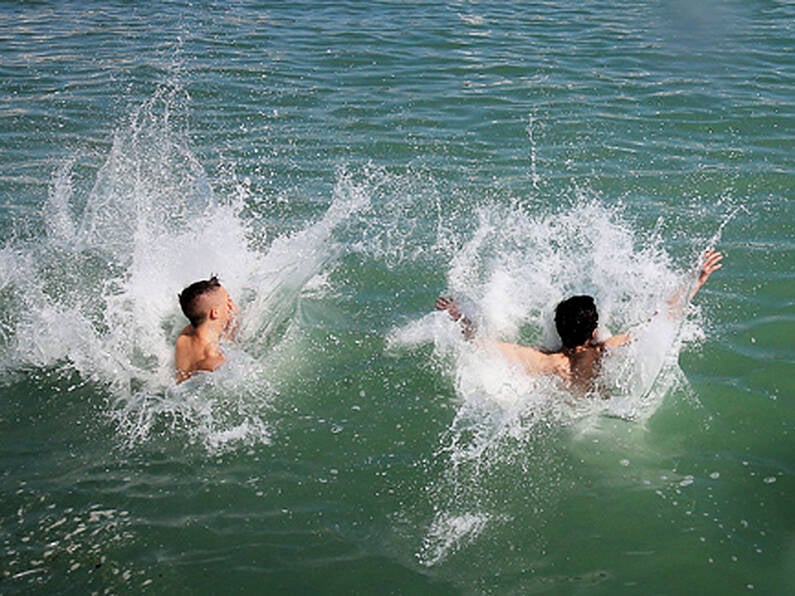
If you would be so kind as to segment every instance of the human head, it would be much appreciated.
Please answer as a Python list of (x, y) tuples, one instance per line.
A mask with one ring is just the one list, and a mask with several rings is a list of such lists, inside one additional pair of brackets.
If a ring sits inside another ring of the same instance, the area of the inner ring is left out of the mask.
[(569, 298), (559, 303), (555, 310), (555, 325), (564, 347), (572, 348), (584, 345), (593, 336), (598, 324), (598, 315), (593, 297), (586, 295), (577, 295)]
[(219, 314), (228, 319), (231, 308), (231, 299), (215, 275), (208, 279), (195, 282), (188, 286), (178, 295), (181, 308), (193, 327), (197, 327), (204, 323), (216, 309)]

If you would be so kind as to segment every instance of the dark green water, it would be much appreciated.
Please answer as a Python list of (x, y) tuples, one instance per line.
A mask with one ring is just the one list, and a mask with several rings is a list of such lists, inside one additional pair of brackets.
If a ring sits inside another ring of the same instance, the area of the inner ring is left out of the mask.
[[(0, 17), (0, 593), (206, 593), (787, 594), (795, 588), (794, 437), (795, 432), (793, 221), (795, 98), (795, 7), (790, 2), (698, 2), (150, 3), (2, 3)], [(463, 342), (454, 324), (430, 312), (439, 293), (455, 294), (488, 334), (510, 341), (551, 345), (550, 311), (563, 296), (584, 291), (595, 295), (606, 331), (637, 330), (638, 341), (616, 360), (610, 400), (574, 400), (548, 380), (529, 378), (486, 351)], [(223, 369), (175, 388), (172, 379), (173, 340), (184, 323), (175, 296), (186, 284), (216, 272), (242, 306), (243, 332)], [(726, 256), (681, 323), (647, 322), (711, 243)]]

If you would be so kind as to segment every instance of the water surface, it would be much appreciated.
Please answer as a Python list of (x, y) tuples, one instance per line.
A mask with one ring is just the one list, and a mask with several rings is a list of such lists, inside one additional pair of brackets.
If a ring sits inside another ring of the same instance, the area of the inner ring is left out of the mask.
[[(89, 3), (5, 4), (0, 8), (0, 368), (2, 593), (112, 592), (419, 593), (787, 593), (795, 576), (792, 434), (795, 426), (793, 271), (794, 6), (786, 2), (709, 2), (696, 3), (492, 2)], [(430, 309), (439, 293), (455, 294), (488, 336), (554, 348), (550, 311), (566, 294), (593, 293), (604, 333), (633, 329), (639, 340), (612, 362), (610, 399), (574, 400), (549, 379), (530, 379), (480, 347), (465, 343), (453, 323)], [(222, 370), (174, 387), (172, 345), (184, 322), (175, 297), (185, 284), (217, 272), (243, 308), (243, 333)], [(690, 270), (708, 244), (722, 249), (727, 259), (681, 320), (649, 319), (675, 288), (692, 280)]]

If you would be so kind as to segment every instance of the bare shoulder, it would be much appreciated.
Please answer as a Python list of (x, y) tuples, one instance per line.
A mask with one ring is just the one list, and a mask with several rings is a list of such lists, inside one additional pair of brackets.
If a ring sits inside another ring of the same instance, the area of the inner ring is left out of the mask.
[(184, 343), (188, 338), (195, 336), (195, 331), (192, 325), (188, 324), (181, 330), (177, 339), (177, 343), (182, 342)]
[(184, 330), (177, 338), (175, 344), (175, 363), (178, 370), (189, 371), (195, 358), (194, 353), (194, 339), (192, 335)]
[(510, 343), (502, 342), (494, 342), (496, 346), (503, 355), (509, 359), (521, 365), (529, 374), (563, 374), (568, 367), (568, 360), (563, 354), (557, 353), (546, 353), (533, 347)]
[(182, 330), (175, 343), (175, 353), (177, 360), (186, 355), (191, 354), (195, 351), (194, 345), (195, 341), (195, 336), (191, 331), (189, 326)]
[(219, 351), (207, 353), (204, 358), (196, 363), (196, 370), (214, 371), (224, 364), (227, 360), (223, 354)]
[(188, 325), (177, 338), (175, 346), (175, 364), (177, 371), (177, 382), (182, 382), (198, 371), (213, 371), (226, 362), (226, 358), (215, 344), (203, 342), (200, 336), (194, 333), (192, 328)]

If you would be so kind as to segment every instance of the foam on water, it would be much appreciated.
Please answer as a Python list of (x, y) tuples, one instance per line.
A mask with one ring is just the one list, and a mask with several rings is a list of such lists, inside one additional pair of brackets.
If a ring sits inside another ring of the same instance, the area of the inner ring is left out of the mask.
[[(678, 290), (686, 291), (692, 282), (692, 273), (678, 271), (658, 235), (640, 233), (624, 218), (621, 207), (609, 207), (581, 194), (549, 213), (531, 214), (519, 206), (491, 206), (477, 210), (477, 227), (453, 257), (448, 272), (448, 293), (456, 297), (479, 330), (479, 336), (555, 350), (560, 347), (553, 319), (556, 304), (571, 294), (594, 295), (600, 315), (599, 335), (603, 339), (614, 333), (630, 331), (635, 341), (606, 358), (602, 375), (603, 395), (591, 398), (576, 398), (554, 378), (529, 376), (498, 355), (487, 343), (464, 341), (459, 326), (444, 313), (432, 313), (393, 332), (388, 341), (393, 348), (405, 348), (433, 342), (436, 358), (452, 380), (458, 400), (457, 413), (441, 440), (435, 457), (447, 460), (443, 479), (437, 479), (427, 488), (435, 513), (417, 558), (427, 566), (443, 560), (486, 528), (489, 520), (506, 518), (488, 497), (490, 469), (506, 465), (523, 469), (554, 470), (554, 461), (532, 461), (540, 452), (533, 447), (548, 431), (596, 415), (616, 416), (643, 422), (654, 412), (671, 389), (685, 382), (677, 363), (682, 344), (701, 337), (698, 309), (689, 309), (686, 316), (669, 316), (666, 301)], [(461, 532), (461, 523), (447, 523), (451, 520), (481, 520)], [(703, 246), (693, 246), (692, 261), (697, 261)], [(537, 499), (544, 501), (546, 492), (537, 485)]]
[[(111, 413), (128, 441), (144, 440), (158, 427), (180, 428), (211, 450), (241, 443), (268, 441), (267, 404), (273, 391), (265, 370), (274, 347), (283, 339), (303, 287), (321, 273), (338, 252), (330, 237), (335, 228), (367, 201), (341, 184), (325, 216), (298, 232), (284, 237), (265, 238), (257, 221), (241, 215), (247, 194), (242, 184), (232, 197), (215, 197), (205, 172), (189, 148), (187, 96), (179, 87), (165, 86), (134, 112), (118, 133), (89, 193), (82, 197), (72, 189), (73, 163), (67, 163), (57, 172), (43, 212), (44, 234), (34, 240), (8, 242), (0, 252), (0, 362), (4, 372), (36, 367), (76, 371), (83, 380), (109, 388)], [(238, 344), (227, 347), (230, 362), (214, 375), (201, 375), (177, 388), (173, 381), (173, 344), (185, 322), (175, 296), (187, 284), (216, 272), (240, 305), (242, 325)]]

